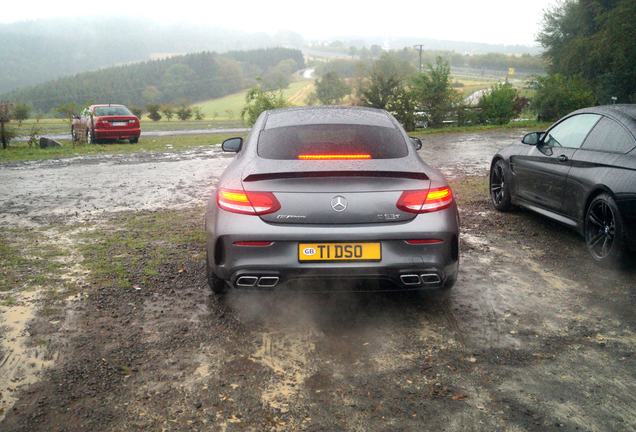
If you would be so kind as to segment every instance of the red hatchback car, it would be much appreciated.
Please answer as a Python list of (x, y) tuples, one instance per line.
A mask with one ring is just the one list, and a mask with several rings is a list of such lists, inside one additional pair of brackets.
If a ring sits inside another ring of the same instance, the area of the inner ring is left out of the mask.
[(80, 115), (75, 117), (72, 124), (72, 136), (74, 141), (78, 141), (84, 137), (89, 145), (103, 140), (112, 140), (127, 139), (132, 144), (138, 142), (141, 131), (139, 118), (133, 114), (126, 106), (113, 104), (100, 104), (98, 105), (92, 105), (83, 110)]

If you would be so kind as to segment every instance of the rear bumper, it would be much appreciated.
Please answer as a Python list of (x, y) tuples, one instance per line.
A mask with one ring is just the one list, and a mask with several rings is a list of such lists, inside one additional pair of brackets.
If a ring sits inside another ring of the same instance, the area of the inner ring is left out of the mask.
[[(255, 277), (270, 276), (279, 278), (278, 284), (284, 284), (291, 288), (302, 285), (298, 283), (305, 281), (378, 280), (389, 281), (402, 288), (412, 289), (435, 288), (442, 286), (447, 280), (455, 278), (458, 272), (459, 250), (459, 225), (456, 206), (442, 211), (419, 215), (410, 222), (338, 226), (323, 226), (288, 224), (268, 224), (257, 217), (233, 214), (214, 208), (208, 214), (206, 221), (208, 262), (210, 270), (236, 288), (238, 278), (245, 276)], [(381, 261), (299, 262), (298, 257), (298, 242), (339, 242), (380, 241), (382, 256)], [(235, 246), (236, 241), (272, 241), (270, 246)], [(406, 239), (439, 239), (442, 243), (413, 245), (406, 243)], [(414, 275), (420, 279), (420, 283), (408, 284), (402, 279), (406, 275)], [(430, 276), (422, 282), (421, 275), (436, 275), (438, 280)]]
[(123, 139), (138, 138), (142, 132), (140, 128), (133, 129), (127, 128), (112, 128), (110, 129), (95, 129), (94, 134), (96, 139)]

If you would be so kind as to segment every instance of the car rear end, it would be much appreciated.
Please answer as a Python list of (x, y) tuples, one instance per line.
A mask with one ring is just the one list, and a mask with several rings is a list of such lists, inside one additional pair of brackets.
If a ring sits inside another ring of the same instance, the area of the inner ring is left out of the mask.
[(306, 286), (298, 282), (321, 280), (381, 280), (393, 283), (381, 285), (407, 289), (439, 288), (452, 285), (458, 272), (458, 215), (452, 192), (439, 172), (423, 164), (397, 124), (391, 122), (382, 126), (339, 124), (283, 126), (261, 130), (257, 140), (248, 143), (243, 151), (255, 153), (242, 156), (250, 160), (233, 173), (232, 166), (221, 181), (207, 216), (209, 266), (216, 276), (227, 281), (231, 287), (261, 289), (284, 285), (291, 288)]
[(141, 133), (140, 121), (138, 117), (131, 113), (125, 106), (119, 105), (111, 105), (107, 106), (98, 106), (94, 107), (93, 127), (94, 127), (94, 138), (97, 140), (116, 140), (123, 139), (137, 141)]

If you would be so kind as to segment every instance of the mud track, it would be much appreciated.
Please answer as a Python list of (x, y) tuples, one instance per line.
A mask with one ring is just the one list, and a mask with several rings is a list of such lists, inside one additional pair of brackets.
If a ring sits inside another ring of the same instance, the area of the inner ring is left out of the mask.
[[(23, 331), (17, 333), (5, 317), (16, 307), (3, 306), (4, 337), (0, 360), (19, 343), (29, 355), (47, 360), (31, 374), (20, 371), (0, 395), (13, 398), (0, 423), (1, 431), (166, 430), (485, 430), (537, 431), (554, 430), (634, 430), (636, 426), (636, 349), (634, 305), (636, 272), (604, 270), (592, 265), (578, 236), (560, 226), (524, 211), (501, 214), (493, 211), (482, 193), (485, 169), (494, 150), (521, 132), (427, 136), (424, 153), (454, 179), (463, 219), (461, 270), (459, 281), (450, 294), (384, 294), (271, 292), (267, 293), (231, 293), (220, 299), (212, 295), (206, 285), (202, 258), (201, 205), (226, 161), (215, 153), (197, 152), (188, 155), (136, 156), (131, 159), (94, 159), (0, 167), (0, 184), (7, 185), (21, 175), (28, 188), (0, 196), (3, 220), (29, 230), (55, 232), (74, 255), (62, 270), (73, 276), (68, 285), (76, 289), (55, 314), (42, 313), (47, 304), (36, 300)], [(92, 274), (94, 256), (86, 244), (87, 229), (102, 233), (94, 238), (96, 248), (106, 241), (113, 260), (130, 263), (125, 270), (131, 285)], [(139, 239), (160, 220), (175, 224), (180, 240), (167, 244), (159, 238), (148, 246), (109, 240), (113, 232)], [(96, 180), (88, 189), (71, 180), (81, 174), (112, 180), (110, 188)], [(59, 199), (48, 198), (38, 179), (55, 186)], [(163, 251), (156, 275), (147, 271), (157, 252)], [(44, 339), (50, 341), (45, 347), (32, 342)], [(161, 194), (171, 183), (176, 190)], [(181, 209), (168, 214), (163, 208)]]

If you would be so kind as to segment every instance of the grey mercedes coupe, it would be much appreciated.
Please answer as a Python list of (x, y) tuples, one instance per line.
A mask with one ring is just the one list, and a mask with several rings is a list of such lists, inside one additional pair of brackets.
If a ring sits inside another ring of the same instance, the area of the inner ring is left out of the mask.
[(237, 153), (221, 177), (216, 192), (210, 200), (206, 214), (208, 284), (216, 294), (229, 288), (252, 289), (270, 289), (281, 286), (293, 289), (312, 281), (354, 280), (363, 291), (368, 280), (388, 283), (367, 284), (382, 289), (403, 289), (451, 288), (457, 278), (459, 255), (459, 217), (452, 191), (443, 175), (420, 158), (417, 151), (422, 145), (419, 139), (409, 137), (393, 116), (383, 110), (349, 107), (307, 107), (266, 111), (258, 118), (247, 139), (231, 138), (223, 142), (223, 151)]

